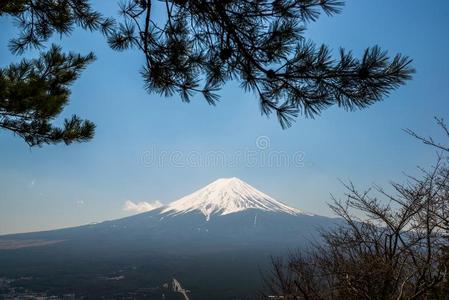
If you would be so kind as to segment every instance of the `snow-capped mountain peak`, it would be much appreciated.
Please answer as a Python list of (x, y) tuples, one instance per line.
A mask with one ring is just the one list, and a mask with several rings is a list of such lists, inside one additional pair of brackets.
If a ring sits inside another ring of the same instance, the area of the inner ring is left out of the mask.
[(161, 213), (180, 214), (196, 211), (200, 211), (209, 220), (212, 215), (224, 215), (238, 212), (250, 209), (258, 209), (266, 211), (285, 213), (294, 215), (302, 213), (300, 210), (290, 207), (274, 199), (258, 190), (240, 179), (234, 177), (232, 178), (223, 178), (215, 181), (203, 188), (195, 192), (169, 204), (163, 209)]

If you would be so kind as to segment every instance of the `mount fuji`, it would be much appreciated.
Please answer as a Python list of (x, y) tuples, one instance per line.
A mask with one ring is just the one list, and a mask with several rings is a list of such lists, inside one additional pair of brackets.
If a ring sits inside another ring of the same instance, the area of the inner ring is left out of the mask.
[[(260, 271), (269, 259), (270, 255), (277, 255), (306, 246), (317, 239), (319, 230), (334, 227), (340, 220), (307, 213), (278, 201), (237, 178), (222, 178), (192, 193), (168, 204), (149, 211), (121, 219), (57, 230), (0, 236), (0, 277), (25, 269), (24, 275), (46, 278), (46, 273), (70, 267), (84, 274), (91, 274), (93, 269), (114, 267), (124, 271), (119, 275), (131, 280), (136, 272), (136, 268), (145, 274), (141, 278), (158, 282), (176, 274), (177, 279), (184, 280), (183, 286), (199, 285), (207, 281), (209, 286), (215, 286), (209, 281), (214, 280), (222, 282), (213, 288), (218, 294), (210, 295), (211, 291), (197, 290), (195, 294), (205, 293), (204, 299), (218, 299), (222, 296), (240, 296), (260, 284)], [(134, 278), (128, 285), (136, 285), (140, 281)], [(222, 274), (233, 274), (223, 282)], [(59, 282), (63, 275), (59, 275), (52, 281)], [(27, 270), (40, 270), (34, 274)], [(242, 290), (236, 291), (235, 286), (240, 286)], [(222, 288), (230, 292), (226, 294)]]
[(245, 182), (237, 178), (228, 178), (218, 179), (205, 187), (191, 194), (169, 204), (161, 213), (167, 213), (170, 215), (177, 215), (197, 211), (201, 212), (205, 216), (208, 221), (212, 215), (221, 216), (233, 213), (236, 213), (251, 209), (260, 210), (266, 212), (284, 213), (292, 215), (302, 214), (300, 210), (288, 206), (259, 191)]

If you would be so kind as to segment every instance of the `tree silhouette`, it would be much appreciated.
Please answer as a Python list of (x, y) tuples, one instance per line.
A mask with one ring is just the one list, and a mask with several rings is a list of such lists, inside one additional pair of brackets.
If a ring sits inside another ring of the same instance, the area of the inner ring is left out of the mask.
[[(11, 39), (9, 46), (13, 53), (21, 54), (30, 47), (41, 48), (53, 34), (66, 35), (78, 26), (87, 30), (99, 30), (106, 36), (109, 44), (113, 49), (121, 51), (128, 48), (138, 48), (145, 58), (142, 74), (147, 90), (164, 96), (179, 95), (183, 102), (188, 102), (194, 94), (201, 93), (209, 104), (215, 105), (219, 98), (218, 92), (225, 83), (233, 80), (239, 82), (243, 90), (255, 93), (259, 99), (262, 114), (269, 116), (275, 113), (282, 127), (289, 127), (298, 115), (312, 118), (328, 107), (336, 105), (348, 110), (366, 107), (382, 99), (409, 79), (414, 71), (409, 58), (400, 54), (390, 57), (378, 46), (367, 48), (361, 58), (357, 58), (349, 51), (342, 49), (333, 54), (326, 45), (317, 45), (303, 36), (308, 24), (318, 20), (320, 14), (334, 15), (340, 12), (344, 2), (335, 0), (259, 0), (255, 1), (239, 0), (231, 1), (207, 0), (175, 0), (171, 1), (129, 0), (120, 4), (122, 21), (118, 22), (93, 10), (88, 0), (7, 0), (0, 3), (0, 15), (11, 15), (21, 31), (18, 37)], [(32, 144), (59, 142), (50, 138)], [(151, 14), (155, 7), (164, 14), (156, 16)], [(1, 109), (5, 99), (0, 98)], [(34, 133), (30, 131), (28, 136), (32, 137)], [(9, 102), (17, 101), (10, 97)]]
[[(94, 54), (81, 55), (72, 53), (64, 54), (59, 47), (53, 45), (47, 52), (42, 52), (39, 58), (29, 60), (23, 59), (19, 64), (13, 64), (0, 70), (0, 128), (10, 130), (22, 138), (31, 146), (46, 144), (81, 142), (89, 140), (93, 137), (95, 125), (91, 122), (82, 120), (75, 115), (65, 120), (62, 127), (55, 125), (54, 120), (68, 103), (70, 94), (70, 86), (79, 76), (82, 70), (95, 59)], [(16, 24), (21, 30), (18, 37), (11, 39), (9, 47), (14, 54), (23, 54), (26, 49), (33, 48), (43, 49), (45, 43), (53, 34), (68, 35), (75, 27), (79, 26), (88, 30), (100, 30), (106, 34), (113, 24), (113, 20), (102, 17), (100, 13), (92, 10), (88, 0), (66, 0), (62, 1), (44, 0), (8, 0), (0, 2), (0, 16), (9, 16), (14, 18)]]
[(93, 10), (88, 0), (65, 0), (61, 1), (47, 0), (5, 0), (0, 5), (0, 16), (5, 15), (9, 15), (15, 18), (16, 25), (22, 30), (17, 38), (10, 39), (9, 47), (12, 52), (22, 54), (27, 48), (42, 48), (44, 44), (53, 34), (66, 35), (70, 34), (77, 26), (90, 31), (97, 30), (101, 30), (105, 34), (109, 32), (114, 24), (114, 20), (110, 18), (105, 18), (98, 12)]
[[(208, 103), (215, 104), (219, 98), (216, 93), (228, 80), (237, 80), (244, 90), (254, 92), (258, 95), (262, 113), (269, 116), (274, 111), (283, 128), (289, 127), (298, 113), (312, 118), (331, 105), (337, 105), (349, 110), (366, 107), (381, 99), (411, 77), (413, 70), (410, 66), (410, 58), (396, 54), (391, 60), (385, 51), (376, 46), (366, 49), (361, 59), (355, 58), (350, 51), (340, 49), (338, 55), (332, 56), (330, 49), (324, 45), (317, 46), (311, 41), (306, 40), (303, 35), (308, 23), (317, 20), (321, 12), (332, 15), (340, 12), (343, 2), (334, 0), (263, 0), (253, 1), (205, 0), (189, 1), (185, 0), (161, 1), (131, 0), (120, 6), (124, 20), (109, 36), (109, 44), (113, 49), (120, 50), (136, 46), (145, 56), (146, 61), (142, 74), (148, 91), (168, 96), (178, 93), (186, 103), (195, 92), (201, 92)], [(152, 6), (159, 2), (168, 16), (158, 23), (151, 15)]]
[(56, 117), (67, 103), (70, 95), (69, 85), (76, 79), (87, 64), (94, 60), (94, 55), (91, 53), (85, 56), (70, 53), (66, 55), (61, 52), (60, 48), (54, 46), (47, 52), (42, 54), (39, 59), (23, 60), (17, 64), (13, 64), (5, 69), (0, 69), (0, 127), (10, 130), (21, 137), (31, 146), (63, 142), (67, 144), (89, 140), (93, 137), (95, 125), (89, 121), (83, 121), (75, 115), (65, 120), (62, 128), (53, 126), (50, 121)]
[[(274, 260), (272, 275), (267, 281), (271, 294), (281, 296), (285, 299), (446, 299), (449, 294), (449, 148), (442, 143), (437, 143), (431, 138), (424, 138), (411, 131), (407, 131), (424, 142), (440, 150), (436, 163), (428, 169), (421, 169), (421, 176), (410, 176), (406, 184), (392, 184), (393, 193), (388, 193), (380, 187), (374, 187), (380, 196), (373, 196), (371, 190), (360, 192), (351, 184), (346, 185), (348, 197), (344, 200), (335, 199), (331, 207), (337, 215), (343, 218), (345, 225), (322, 233), (322, 243), (317, 243), (308, 252), (290, 256), (286, 263), (281, 260)], [(449, 138), (449, 132), (441, 119), (437, 120)]]

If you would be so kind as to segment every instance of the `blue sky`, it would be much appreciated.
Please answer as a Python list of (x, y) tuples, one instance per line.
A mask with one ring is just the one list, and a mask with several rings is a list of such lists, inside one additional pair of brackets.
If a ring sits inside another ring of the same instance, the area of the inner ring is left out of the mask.
[[(449, 119), (449, 38), (449, 2), (441, 0), (425, 6), (422, 1), (349, 1), (341, 14), (332, 18), (324, 17), (308, 26), (307, 37), (336, 49), (341, 46), (360, 54), (365, 47), (378, 44), (392, 54), (400, 52), (413, 58), (417, 72), (412, 80), (381, 102), (361, 111), (349, 112), (336, 108), (330, 109), (314, 120), (299, 118), (292, 128), (283, 131), (274, 118), (261, 117), (257, 99), (239, 89), (236, 83), (229, 83), (221, 93), (221, 102), (215, 107), (208, 106), (201, 97), (194, 98), (190, 104), (181, 103), (178, 97), (164, 98), (145, 92), (139, 72), (143, 60), (139, 52), (129, 51), (120, 53), (110, 50), (100, 34), (76, 31), (69, 37), (55, 39), (64, 49), (84, 53), (94, 51), (98, 58), (74, 85), (70, 105), (63, 111), (62, 118), (75, 113), (96, 123), (97, 129), (94, 141), (68, 146), (61, 145), (30, 149), (24, 142), (9, 132), (0, 130), (0, 234), (64, 227), (111, 219), (132, 214), (123, 210), (124, 201), (170, 202), (222, 177), (239, 177), (275, 198), (292, 206), (323, 215), (331, 214), (326, 204), (332, 195), (341, 196), (345, 192), (338, 179), (351, 180), (362, 189), (374, 183), (386, 185), (392, 180), (404, 181), (403, 172), (415, 173), (417, 165), (428, 165), (436, 159), (434, 151), (418, 143), (401, 130), (411, 128), (426, 135), (444, 138), (433, 122), (434, 115)], [(10, 19), (0, 18), (0, 67), (21, 59), (11, 55), (6, 47), (8, 40), (15, 32)], [(95, 6), (107, 15), (113, 15), (117, 9), (115, 1), (98, 1)], [(203, 162), (212, 152), (224, 155), (225, 163), (208, 165)], [(269, 164), (267, 158), (279, 154), (291, 160), (299, 154), (301, 160)], [(257, 143), (269, 141), (268, 148), (259, 149)], [(148, 158), (165, 156), (159, 164)], [(250, 153), (252, 158), (242, 159), (242, 153)], [(35, 52), (27, 52), (26, 56), (33, 56)], [(171, 155), (175, 162), (165, 158)]]

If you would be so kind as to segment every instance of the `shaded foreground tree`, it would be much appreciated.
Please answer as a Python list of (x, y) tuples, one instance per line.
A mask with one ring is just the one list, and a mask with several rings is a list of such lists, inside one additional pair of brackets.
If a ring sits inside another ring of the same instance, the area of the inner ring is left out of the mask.
[[(446, 146), (429, 138), (424, 138), (413, 132), (409, 132), (426, 143), (437, 147), (442, 150), (435, 165), (428, 170), (421, 169), (422, 174), (418, 177), (409, 176), (409, 181), (405, 184), (392, 183), (394, 193), (388, 193), (380, 187), (374, 188), (383, 198), (373, 196), (371, 191), (360, 192), (351, 184), (346, 185), (347, 197), (344, 201), (335, 199), (331, 207), (336, 214), (344, 219), (345, 224), (337, 229), (322, 233), (322, 243), (315, 244), (305, 253), (295, 254), (285, 261), (279, 259), (273, 261), (273, 270), (267, 281), (270, 295), (280, 296), (284, 299), (448, 299), (449, 291), (449, 152)], [(449, 138), (449, 132), (441, 119), (439, 123)]]
[(54, 126), (51, 122), (62, 110), (67, 103), (70, 95), (69, 87), (88, 63), (94, 60), (93, 53), (83, 56), (71, 53), (64, 55), (59, 48), (53, 45), (48, 52), (42, 54), (40, 58), (31, 60), (23, 60), (17, 64), (13, 64), (4, 69), (0, 69), (0, 127), (10, 130), (21, 137), (31, 146), (62, 142), (67, 144), (89, 140), (93, 137), (95, 125), (91, 122), (82, 120), (75, 115), (64, 121), (63, 127)]
[[(62, 127), (55, 124), (54, 120), (68, 103), (70, 94), (70, 86), (79, 76), (82, 70), (95, 59), (94, 54), (81, 55), (72, 53), (64, 54), (59, 47), (53, 45), (47, 52), (41, 52), (40, 57), (30, 60), (24, 59), (19, 63), (0, 69), (0, 128), (10, 130), (22, 138), (31, 146), (46, 144), (81, 142), (89, 140), (93, 137), (95, 125), (91, 122), (81, 119), (75, 115), (64, 121)], [(0, 16), (11, 16), (21, 31), (18, 37), (11, 39), (9, 45), (10, 50), (16, 54), (23, 54), (25, 50), (32, 48), (43, 49), (44, 45), (53, 34), (67, 35), (78, 26), (88, 30), (100, 30), (106, 34), (113, 24), (113, 20), (103, 17), (91, 8), (88, 0), (66, 0), (62, 1), (44, 0), (2, 0), (0, 4)]]
[[(9, 46), (13, 53), (21, 54), (30, 47), (42, 47), (53, 34), (67, 35), (77, 26), (90, 30), (98, 30), (107, 36), (108, 43), (114, 49), (136, 48), (145, 56), (145, 63), (142, 72), (147, 91), (167, 96), (178, 94), (185, 103), (196, 93), (201, 93), (209, 104), (213, 105), (220, 99), (217, 93), (227, 81), (236, 80), (245, 91), (253, 92), (258, 96), (262, 113), (268, 115), (275, 113), (282, 127), (289, 127), (297, 116), (313, 117), (329, 106), (337, 105), (348, 110), (366, 107), (382, 99), (409, 79), (413, 71), (410, 59), (399, 54), (391, 57), (377, 46), (366, 49), (361, 58), (354, 57), (352, 53), (343, 49), (333, 54), (326, 45), (318, 45), (304, 38), (304, 32), (308, 24), (317, 20), (321, 14), (334, 15), (340, 12), (344, 2), (335, 0), (259, 0), (255, 1), (239, 0), (164, 0), (160, 1), (140, 0), (127, 0), (120, 5), (123, 21), (117, 24), (113, 19), (103, 17), (100, 13), (93, 10), (88, 0), (7, 0), (0, 3), (0, 16), (7, 15), (13, 17), (21, 31), (18, 37), (12, 39)], [(152, 13), (155, 8), (164, 14), (156, 16)], [(58, 142), (58, 140), (46, 139), (41, 142)], [(30, 130), (27, 135), (32, 137), (35, 130)], [(15, 102), (15, 98), (9, 98), (8, 102)]]
[[(109, 36), (108, 40), (111, 47), (118, 50), (135, 47), (144, 54), (146, 61), (142, 74), (148, 91), (170, 96), (177, 92), (186, 103), (195, 92), (201, 92), (208, 103), (215, 104), (219, 97), (215, 92), (230, 80), (237, 80), (244, 90), (253, 92), (258, 96), (262, 113), (268, 116), (274, 112), (283, 128), (290, 126), (295, 117), (301, 114), (307, 117), (313, 117), (329, 106), (338, 105), (349, 110), (366, 107), (380, 100), (411, 77), (413, 70), (410, 66), (410, 59), (399, 54), (391, 58), (377, 46), (365, 50), (361, 59), (355, 58), (350, 51), (342, 49), (334, 57), (326, 45), (318, 45), (305, 39), (304, 34), (307, 24), (317, 20), (321, 13), (332, 15), (340, 13), (343, 2), (335, 0), (266, 0), (249, 1), (245, 0), (175, 0), (171, 1), (129, 0), (120, 7), (125, 20)], [(164, 10), (167, 18), (155, 18), (151, 15), (152, 9), (156, 3), (160, 3), (159, 11)]]

